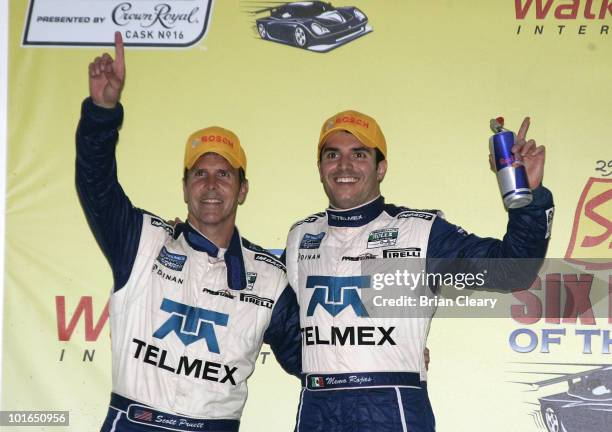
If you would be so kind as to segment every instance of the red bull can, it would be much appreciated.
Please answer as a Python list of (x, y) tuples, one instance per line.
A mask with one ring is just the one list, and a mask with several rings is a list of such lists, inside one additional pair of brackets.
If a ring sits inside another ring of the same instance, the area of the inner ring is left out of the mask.
[(491, 136), (489, 142), (490, 152), (494, 159), (499, 189), (506, 209), (519, 208), (526, 206), (532, 201), (532, 194), (530, 190), (524, 165), (521, 160), (512, 153), (512, 148), (515, 142), (515, 133), (503, 128), (504, 122), (503, 117), (501, 117), (491, 120), (490, 126), (495, 134)]

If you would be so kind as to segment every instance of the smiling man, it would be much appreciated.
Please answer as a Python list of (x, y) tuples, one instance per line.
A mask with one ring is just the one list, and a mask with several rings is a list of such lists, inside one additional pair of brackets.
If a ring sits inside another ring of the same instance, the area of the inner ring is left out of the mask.
[(544, 163), (544, 148), (525, 138), (529, 123), (528, 118), (523, 122), (513, 152), (522, 154), (534, 200), (528, 207), (510, 210), (507, 232), (503, 241), (469, 235), (462, 229), (445, 221), (437, 211), (412, 209), (386, 204), (379, 191), (387, 169), (387, 144), (379, 125), (373, 118), (355, 111), (345, 111), (329, 118), (322, 126), (317, 149), (319, 175), (330, 205), (326, 212), (314, 214), (294, 225), (287, 237), (286, 262), (289, 282), (296, 291), (299, 303), (303, 340), (303, 388), (297, 418), (297, 431), (374, 432), (430, 432), (436, 428), (425, 385), (426, 369), (423, 354), (432, 313), (417, 319), (371, 317), (362, 300), (365, 290), (371, 289), (370, 277), (362, 274), (361, 264), (366, 260), (390, 258), (396, 256), (431, 258), (542, 258), (547, 248), (553, 203), (551, 193), (541, 185)]
[(154, 432), (180, 431), (199, 432), (238, 432), (240, 419), (247, 395), (247, 379), (252, 374), (262, 342), (269, 343), (278, 360), (288, 373), (299, 375), (301, 368), (299, 321), (295, 294), (288, 288), (284, 265), (273, 256), (240, 236), (234, 224), (238, 206), (244, 202), (248, 191), (246, 156), (236, 135), (227, 129), (216, 127), (203, 128), (189, 136), (185, 147), (183, 193), (188, 211), (188, 221), (171, 227), (160, 218), (133, 206), (117, 180), (115, 149), (124, 112), (119, 102), (125, 75), (124, 49), (121, 34), (115, 34), (115, 60), (106, 54), (95, 59), (89, 66), (90, 97), (84, 101), (77, 136), (76, 182), (83, 209), (93, 232), (112, 269), (114, 281), (109, 310), (111, 330), (112, 364), (112, 390), (110, 406), (101, 431)]

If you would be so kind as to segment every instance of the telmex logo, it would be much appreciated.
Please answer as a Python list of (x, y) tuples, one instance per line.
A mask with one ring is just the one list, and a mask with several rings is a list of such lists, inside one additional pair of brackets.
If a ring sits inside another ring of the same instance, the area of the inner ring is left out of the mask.
[(227, 326), (229, 315), (201, 308), (190, 306), (164, 298), (160, 309), (171, 314), (170, 318), (152, 335), (156, 338), (162, 339), (174, 331), (185, 346), (189, 345), (201, 339), (205, 339), (209, 352), (220, 353), (218, 343), (214, 329), (214, 325)]
[(568, 20), (579, 18), (579, 13), (582, 12), (580, 18), (603, 20), (609, 12), (612, 16), (612, 5), (609, 0), (585, 0), (587, 1), (573, 0), (570, 4), (566, 3), (562, 3), (558, 0), (515, 0), (515, 5), (516, 19), (521, 20), (525, 19), (532, 10), (537, 20), (546, 19), (552, 9), (555, 19)]
[(610, 257), (612, 248), (612, 179), (589, 178), (577, 205), (571, 237), (565, 257), (568, 262), (584, 265), (587, 270), (595, 270), (612, 269), (612, 258), (607, 262), (588, 262), (584, 260)]
[(370, 288), (370, 278), (366, 276), (332, 277), (333, 276), (308, 276), (306, 283), (306, 288), (314, 288), (314, 292), (310, 300), (307, 312), (307, 316), (313, 316), (317, 306), (321, 306), (330, 314), (334, 317), (350, 305), (357, 316), (364, 317), (368, 316), (367, 311), (363, 304), (359, 295), (358, 288)]
[(234, 143), (226, 137), (218, 135), (206, 135), (201, 137), (201, 141), (204, 142), (220, 142), (224, 144), (226, 144), (233, 148), (234, 147)]

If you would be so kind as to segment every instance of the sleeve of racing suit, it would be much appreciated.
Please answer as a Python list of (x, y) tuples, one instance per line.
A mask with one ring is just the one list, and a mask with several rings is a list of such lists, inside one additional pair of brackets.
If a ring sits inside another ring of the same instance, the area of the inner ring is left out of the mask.
[(111, 266), (114, 279), (114, 291), (120, 289), (127, 281), (136, 256), (142, 224), (142, 211), (134, 208), (118, 182), (115, 149), (118, 139), (118, 131), (123, 121), (123, 107), (119, 104), (113, 110), (96, 106), (89, 97), (82, 104), (81, 117), (76, 134), (76, 186), (80, 201), (90, 227), (99, 245)]
[(277, 360), (281, 366), (286, 372), (299, 378), (302, 370), (301, 357), (301, 338), (299, 308), (294, 290), (288, 284), (278, 299), (273, 309), (270, 323), (264, 335), (264, 342), (270, 345), (273, 352)]
[[(493, 284), (528, 288), (543, 260), (548, 245), (552, 220), (553, 202), (551, 191), (541, 186), (533, 190), (533, 201), (527, 206), (517, 209), (510, 209), (506, 233), (502, 240), (491, 238), (482, 238), (472, 234), (468, 234), (461, 228), (450, 223), (439, 217), (433, 223), (428, 243), (427, 262), (428, 272), (444, 272), (450, 265), (455, 273), (457, 269), (449, 259), (459, 262), (462, 271), (472, 271), (486, 263), (480, 259), (497, 258), (527, 258), (531, 260), (520, 260), (508, 261), (507, 265), (494, 265), (497, 275), (490, 274), (487, 281)], [(477, 265), (472, 268), (465, 268), (470, 263)], [(520, 268), (520, 272), (515, 271)]]

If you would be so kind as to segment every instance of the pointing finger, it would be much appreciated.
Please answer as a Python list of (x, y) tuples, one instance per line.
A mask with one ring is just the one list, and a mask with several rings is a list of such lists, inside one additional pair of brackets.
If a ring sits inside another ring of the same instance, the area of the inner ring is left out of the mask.
[(115, 60), (122, 72), (125, 65), (124, 50), (124, 46), (121, 32), (116, 31), (114, 35), (115, 47)]
[(530, 119), (529, 117), (525, 117), (520, 127), (517, 137), (520, 140), (524, 140), (525, 138), (530, 125)]

